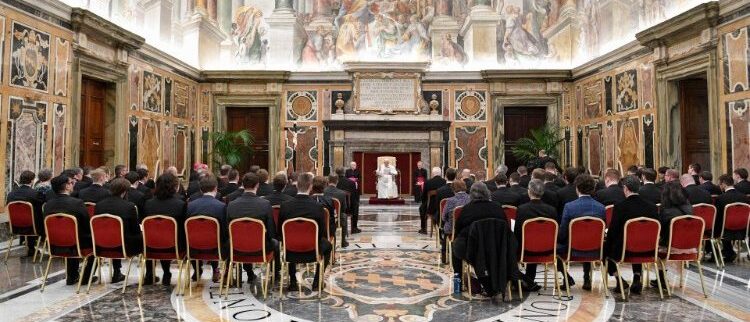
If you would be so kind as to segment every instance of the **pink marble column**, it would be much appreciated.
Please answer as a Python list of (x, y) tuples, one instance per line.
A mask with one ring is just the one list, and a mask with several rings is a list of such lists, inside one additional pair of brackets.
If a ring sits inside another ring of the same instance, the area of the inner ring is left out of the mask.
[(436, 11), (436, 15), (441, 16), (450, 16), (452, 12), (452, 4), (451, 0), (437, 0), (435, 1)]
[(207, 0), (207, 12), (210, 19), (216, 21), (217, 19), (217, 0)]

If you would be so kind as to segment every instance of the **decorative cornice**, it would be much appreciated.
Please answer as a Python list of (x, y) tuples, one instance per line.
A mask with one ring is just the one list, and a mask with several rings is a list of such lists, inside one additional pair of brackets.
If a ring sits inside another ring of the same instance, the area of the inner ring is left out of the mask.
[(332, 83), (351, 82), (351, 75), (345, 72), (341, 71), (323, 71), (319, 72), (291, 72), (289, 77), (288, 82), (321, 83)]
[(515, 80), (533, 80), (556, 81), (569, 81), (572, 75), (571, 70), (565, 69), (543, 70), (530, 70), (525, 69), (521, 70), (485, 70), (480, 72), (484, 80), (491, 82)]
[(634, 40), (612, 51), (572, 69), (572, 77), (574, 81), (588, 76), (597, 72), (608, 70), (630, 61), (653, 53), (652, 49), (640, 45), (638, 41)]
[(718, 2), (714, 1), (701, 4), (683, 13), (636, 34), (637, 41), (644, 46), (654, 49), (664, 46), (668, 46), (690, 37), (699, 35), (704, 29), (714, 27), (719, 24), (720, 14), (720, 8)]
[(430, 83), (452, 81), (482, 82), (484, 81), (481, 71), (430, 71), (426, 72), (423, 78), (423, 83)]
[(290, 78), (290, 71), (249, 70), (212, 70), (210, 71), (205, 71), (201, 72), (201, 80), (205, 82), (235, 82), (240, 81), (263, 82), (275, 82), (284, 83)]
[(401, 121), (379, 120), (371, 120), (364, 122), (357, 120), (324, 120), (323, 124), (330, 129), (339, 130), (355, 129), (360, 130), (373, 130), (382, 131), (386, 129), (391, 130), (445, 130), (449, 128), (451, 123), (450, 121), (421, 121), (407, 120)]
[(86, 34), (90, 38), (99, 40), (100, 39), (104, 40), (106, 43), (113, 44), (115, 48), (122, 48), (130, 51), (138, 49), (145, 43), (145, 39), (99, 16), (88, 10), (80, 8), (73, 8), (71, 14), (71, 23), (73, 27), (73, 31)]
[(423, 73), (430, 67), (430, 62), (425, 61), (399, 62), (374, 62), (352, 61), (342, 63), (345, 71), (350, 72), (394, 71), (403, 72), (418, 72)]
[(201, 77), (201, 70), (153, 46), (146, 43), (137, 51), (141, 56), (145, 56), (151, 60), (151, 63), (165, 65), (173, 72), (191, 79), (197, 82)]

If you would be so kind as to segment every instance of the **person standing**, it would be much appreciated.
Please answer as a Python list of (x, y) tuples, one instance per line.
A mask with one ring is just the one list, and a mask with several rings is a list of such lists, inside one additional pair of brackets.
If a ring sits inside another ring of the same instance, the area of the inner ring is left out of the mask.
[[(349, 213), (351, 216), (351, 226), (350, 231), (352, 235), (361, 232), (357, 225), (358, 224), (359, 204), (360, 200), (359, 195), (359, 191), (356, 182), (348, 179), (345, 174), (349, 171), (345, 171), (343, 167), (338, 167), (335, 171), (338, 178), (337, 188), (342, 190), (348, 193)], [(356, 168), (356, 163), (352, 162), (352, 163)]]
[(426, 182), (422, 196), (422, 201), (419, 209), (420, 213), (420, 229), (418, 233), (423, 234), (427, 234), (427, 222), (428, 210), (432, 210), (436, 211), (436, 208), (438, 204), (436, 198), (432, 198), (428, 205), (428, 196), (431, 191), (437, 191), (441, 187), (446, 185), (446, 180), (441, 177), (442, 172), (439, 167), (433, 167), (432, 172), (433, 177)]
[(413, 175), (413, 194), (415, 202), (421, 202), (421, 197), (424, 186), (427, 179), (427, 171), (424, 167), (422, 161), (417, 161), (417, 167)]

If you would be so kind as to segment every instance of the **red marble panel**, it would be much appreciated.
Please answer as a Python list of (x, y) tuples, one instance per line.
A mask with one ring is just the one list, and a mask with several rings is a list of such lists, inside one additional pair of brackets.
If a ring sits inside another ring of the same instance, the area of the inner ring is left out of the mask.
[(140, 160), (147, 165), (148, 169), (152, 169), (153, 173), (160, 173), (162, 169), (159, 165), (160, 163), (160, 159), (161, 131), (159, 122), (154, 120), (147, 119), (143, 119), (141, 125), (142, 129), (140, 132), (142, 133), (138, 153)]
[(138, 110), (140, 105), (140, 96), (141, 72), (141, 68), (134, 64), (129, 67), (129, 94), (130, 106), (131, 110)]
[(461, 169), (468, 168), (479, 178), (485, 177), (487, 166), (487, 131), (485, 127), (458, 127), (455, 129), (456, 157), (457, 168)]
[(639, 81), (641, 100), (641, 105), (645, 109), (653, 108), (654, 104), (653, 89), (654, 89), (653, 66), (650, 62), (649, 64), (644, 64), (640, 66), (640, 81)]
[(732, 168), (740, 168), (738, 167), (750, 168), (750, 113), (747, 111), (750, 106), (750, 99), (746, 99), (738, 101), (727, 102), (728, 113), (731, 132), (732, 158)]
[(606, 168), (615, 168), (615, 153), (614, 153), (616, 145), (616, 124), (612, 121), (608, 121), (604, 127), (604, 147), (603, 145), (604, 152), (604, 156)]
[(177, 128), (175, 131), (174, 142), (175, 140), (175, 156), (174, 165), (178, 170), (179, 173), (183, 173), (185, 169), (186, 161), (186, 153), (189, 142), (188, 141), (189, 137), (187, 133), (188, 129), (186, 128), (181, 129)]
[(317, 127), (301, 127), (301, 128), (296, 135), (292, 130), (286, 130), (286, 146), (296, 151), (296, 170), (294, 166), (295, 162), (294, 158), (290, 158), (287, 164), (288, 171), (307, 171), (316, 172), (318, 158), (317, 157)]
[(173, 164), (174, 148), (174, 142), (173, 125), (167, 122), (164, 127), (164, 132), (162, 138), (162, 169), (165, 169)]
[(64, 169), (65, 147), (65, 133), (66, 135), (65, 118), (66, 106), (63, 104), (55, 104), (54, 114), (53, 121), (54, 119), (53, 128), (53, 173), (59, 173)]

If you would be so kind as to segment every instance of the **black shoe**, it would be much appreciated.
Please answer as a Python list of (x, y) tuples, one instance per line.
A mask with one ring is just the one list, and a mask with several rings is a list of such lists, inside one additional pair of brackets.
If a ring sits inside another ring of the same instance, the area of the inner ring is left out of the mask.
[(421, 229), (417, 232), (420, 234), (427, 235), (427, 231), (425, 229)]
[(643, 284), (642, 286), (641, 278), (639, 277), (635, 277), (633, 283), (630, 287), (630, 292), (637, 295), (640, 295), (642, 290)]
[[(623, 290), (626, 290), (630, 288), (630, 286), (627, 281), (623, 280), (622, 281), (623, 285), (622, 285)], [(613, 292), (620, 292), (619, 284), (618, 285), (617, 283), (615, 287), (613, 290)], [(619, 283), (619, 277), (618, 279), (617, 278), (618, 282)]]
[(112, 277), (111, 282), (113, 284), (118, 283), (125, 280), (125, 275), (119, 272), (115, 272)]
[(298, 285), (296, 281), (292, 281), (294, 282), (290, 282), (290, 283), (287, 288), (287, 289), (289, 292), (298, 291)]
[[(74, 285), (78, 283), (78, 278), (77, 276), (74, 280), (66, 279), (66, 285)], [(92, 284), (96, 282), (98, 282), (99, 278), (96, 276), (95, 276), (91, 278), (91, 282)], [(85, 279), (84, 277), (84, 282), (88, 283), (88, 277), (86, 277)]]
[(71, 279), (66, 279), (66, 285), (68, 285), (68, 286), (77, 284), (79, 280), (77, 276), (75, 277), (77, 278)]
[(345, 241), (342, 240), (341, 244), (341, 248), (344, 248), (349, 246), (349, 243)]
[[(251, 283), (255, 281), (256, 277), (257, 277), (255, 273), (252, 270), (247, 272), (248, 278), (248, 283)], [(241, 284), (241, 281), (240, 282)]]
[(358, 228), (352, 228), (351, 231), (352, 234), (355, 234), (363, 232)]
[(164, 273), (162, 279), (162, 285), (169, 286), (171, 283), (171, 273)]
[[(312, 286), (312, 291), (317, 291), (319, 286), (319, 281), (315, 280), (314, 279)], [(322, 289), (325, 289), (325, 283), (323, 283)]]
[[(659, 286), (659, 284), (656, 279), (649, 281), (650, 286), (654, 288), (658, 288)], [(667, 286), (666, 281), (663, 279), (661, 279), (661, 286), (663, 290), (666, 290)]]
[(161, 280), (157, 277), (149, 276), (145, 276), (144, 279), (143, 285), (154, 285), (152, 284), (157, 283)]
[(530, 292), (536, 292), (540, 290), (542, 286), (535, 282), (529, 283), (525, 281), (522, 281), (522, 287), (523, 291)]
[(727, 263), (732, 263), (736, 260), (737, 256), (736, 254), (734, 255), (724, 255), (721, 257), (725, 260), (722, 262)]
[(584, 279), (584, 282), (582, 286), (582, 289), (587, 291), (591, 291), (592, 289), (591, 280), (589, 279)]

